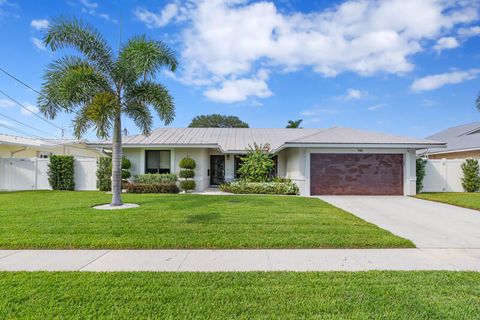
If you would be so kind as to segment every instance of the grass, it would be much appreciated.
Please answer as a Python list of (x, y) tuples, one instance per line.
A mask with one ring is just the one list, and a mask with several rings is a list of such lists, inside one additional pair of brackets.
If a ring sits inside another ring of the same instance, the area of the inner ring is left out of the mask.
[(444, 203), (466, 208), (474, 209), (476, 210), (480, 210), (480, 193), (461, 193), (445, 192), (440, 193), (423, 193), (415, 195), (417, 198), (422, 199)]
[(364, 248), (415, 247), (410, 241), (396, 236), (318, 199), (281, 196), (235, 196), (124, 194), (124, 201), (141, 204), (139, 208), (115, 211), (94, 210), (90, 206), (109, 202), (111, 196), (100, 192), (30, 191), (26, 192), (0, 193), (0, 249), (48, 248), (53, 249), (85, 248), (130, 248), (134, 249), (163, 248)]
[(0, 319), (27, 318), (46, 319), (57, 318), (80, 319), (130, 319), (147, 318), (172, 319), (374, 319), (478, 319), (480, 312), (480, 273), (452, 272), (401, 272), (378, 271), (349, 273), (340, 272), (306, 273), (273, 272), (265, 273), (97, 273), (63, 272), (54, 273), (40, 272), (0, 273)]

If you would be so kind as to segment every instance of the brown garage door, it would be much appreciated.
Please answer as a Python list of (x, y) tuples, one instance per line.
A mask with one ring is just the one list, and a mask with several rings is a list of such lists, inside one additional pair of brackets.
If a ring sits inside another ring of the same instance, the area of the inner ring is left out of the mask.
[(311, 154), (310, 163), (310, 189), (312, 195), (403, 195), (403, 154)]

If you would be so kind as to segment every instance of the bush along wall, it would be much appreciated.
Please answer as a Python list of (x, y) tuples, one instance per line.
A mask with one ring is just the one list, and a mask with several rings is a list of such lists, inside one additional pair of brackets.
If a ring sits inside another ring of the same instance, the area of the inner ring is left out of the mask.
[(478, 161), (475, 159), (467, 159), (461, 166), (463, 172), (462, 185), (466, 192), (477, 192), (480, 188), (479, 165)]
[(48, 166), (48, 179), (51, 186), (53, 190), (74, 190), (75, 186), (74, 165), (74, 156), (58, 155), (53, 155), (49, 158), (50, 160)]
[[(110, 157), (100, 157), (96, 174), (97, 178), (97, 188), (101, 191), (111, 191), (112, 162)], [(131, 161), (123, 156), (122, 161), (122, 182), (123, 184), (127, 183), (127, 178), (128, 180), (131, 176), (130, 170), (131, 166)]]
[(193, 179), (195, 175), (194, 168), (195, 170), (196, 165), (195, 161), (191, 158), (189, 157), (185, 157), (180, 161), (179, 166), (181, 169), (179, 173), (179, 177), (184, 180), (180, 180), (180, 188), (186, 192), (191, 191), (189, 190), (194, 190), (196, 186), (196, 184), (194, 180), (190, 180), (188, 179)]
[(420, 193), (422, 191), (423, 187), (423, 181), (426, 174), (426, 169), (425, 169), (427, 161), (428, 160), (426, 160), (422, 158), (417, 158), (416, 161), (416, 193)]

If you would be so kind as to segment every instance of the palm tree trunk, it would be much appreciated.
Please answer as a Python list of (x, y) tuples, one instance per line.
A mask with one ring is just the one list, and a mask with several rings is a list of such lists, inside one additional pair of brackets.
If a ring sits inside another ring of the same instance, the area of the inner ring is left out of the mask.
[(122, 143), (121, 128), (121, 115), (119, 111), (116, 113), (114, 123), (113, 141), (112, 152), (112, 199), (111, 206), (119, 206), (123, 204), (121, 197), (122, 188), (121, 181)]

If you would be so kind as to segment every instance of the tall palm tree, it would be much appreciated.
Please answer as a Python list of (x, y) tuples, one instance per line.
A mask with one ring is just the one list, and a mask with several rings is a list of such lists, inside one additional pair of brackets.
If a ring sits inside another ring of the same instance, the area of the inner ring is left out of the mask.
[(150, 106), (154, 109), (160, 118), (167, 124), (173, 120), (175, 113), (174, 100), (163, 85), (152, 81), (156, 75), (163, 67), (175, 72), (178, 63), (175, 54), (162, 42), (148, 39), (144, 36), (133, 37), (121, 46), (116, 55), (105, 39), (97, 30), (76, 19), (59, 18), (54, 20), (47, 30), (43, 40), (44, 44), (54, 51), (65, 48), (72, 49), (78, 52), (80, 56), (65, 55), (49, 65), (44, 75), (44, 82), (42, 86), (42, 93), (38, 98), (39, 109), (47, 118), (54, 119), (60, 112), (74, 113), (73, 128), (75, 136), (79, 138), (90, 129), (94, 129), (98, 137), (102, 139), (112, 138), (112, 206), (122, 205), (121, 192), (121, 174), (122, 140), (121, 130), (122, 116), (130, 117), (146, 136), (151, 132), (153, 121)]
[(286, 128), (300, 128), (300, 125), (303, 120), (304, 119), (301, 119), (297, 120), (289, 120), (287, 125)]

